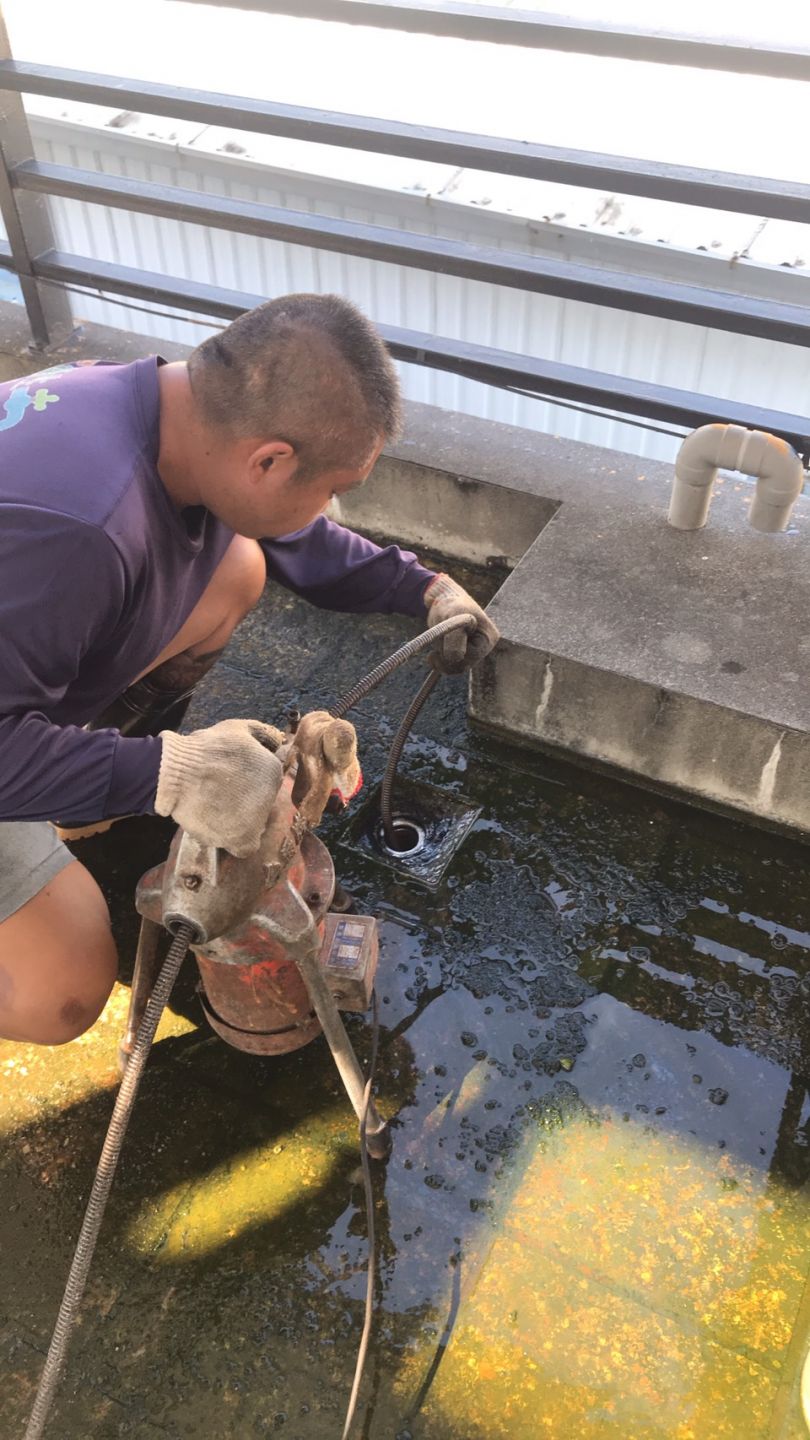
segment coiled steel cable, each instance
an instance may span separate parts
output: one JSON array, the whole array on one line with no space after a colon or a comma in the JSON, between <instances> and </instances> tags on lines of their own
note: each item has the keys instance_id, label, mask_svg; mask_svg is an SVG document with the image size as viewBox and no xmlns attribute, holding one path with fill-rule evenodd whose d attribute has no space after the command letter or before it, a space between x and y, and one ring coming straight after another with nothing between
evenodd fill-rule
<instances>
[{"instance_id":1,"label":"coiled steel cable","mask_svg":"<svg viewBox=\"0 0 810 1440\"><path fill-rule=\"evenodd\" d=\"M426 630L396 651L346 693L330 712L336 718L340 718L398 668L420 652L431 647L446 634L455 629L464 627L471 631L477 626L472 614L463 614L444 621ZM425 680L411 702L392 743L381 786L380 805L385 842L392 850L396 849L396 838L392 810L392 791L397 768L404 746L416 717L440 678L440 672L434 670Z\"/></svg>"},{"instance_id":2,"label":"coiled steel cable","mask_svg":"<svg viewBox=\"0 0 810 1440\"><path fill-rule=\"evenodd\" d=\"M381 784L380 799L380 807L385 843L392 850L396 850L396 828L393 817L392 791L398 763L412 726L419 712L440 679L440 672L433 670L425 679L422 685L413 698L405 714L392 744Z\"/></svg>"},{"instance_id":3,"label":"coiled steel cable","mask_svg":"<svg viewBox=\"0 0 810 1440\"><path fill-rule=\"evenodd\" d=\"M471 631L476 628L477 622L472 614L466 613L448 619L424 631L394 652L346 693L329 712L335 718L341 718L394 671L416 655L431 646L449 632L462 626Z\"/></svg>"},{"instance_id":4,"label":"coiled steel cable","mask_svg":"<svg viewBox=\"0 0 810 1440\"><path fill-rule=\"evenodd\" d=\"M24 1440L38 1440L42 1437L54 1397L64 1366L71 1337L84 1291L100 1228L142 1075L157 1027L189 945L196 936L192 925L182 925L177 930L152 992L121 1082L88 1202L79 1238L25 1435Z\"/></svg>"}]
</instances>

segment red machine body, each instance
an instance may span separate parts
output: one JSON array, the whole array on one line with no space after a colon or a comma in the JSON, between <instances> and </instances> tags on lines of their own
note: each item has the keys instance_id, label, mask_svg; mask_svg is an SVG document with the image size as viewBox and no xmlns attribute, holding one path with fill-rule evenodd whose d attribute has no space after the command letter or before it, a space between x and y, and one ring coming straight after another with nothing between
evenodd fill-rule
<instances>
[{"instance_id":1,"label":"red machine body","mask_svg":"<svg viewBox=\"0 0 810 1440\"><path fill-rule=\"evenodd\" d=\"M200 996L209 1025L228 1043L248 1053L278 1055L300 1049L322 1032L296 959L282 937L300 930L301 899L307 906L321 941L321 963L329 987L342 1009L366 1009L370 1001L377 955L375 922L368 917L353 917L348 928L355 934L336 936L333 923L324 945L325 921L336 888L333 862L324 844L308 829L301 833L288 779L279 794L274 821L274 860L264 865L258 857L242 860L217 851L214 873L206 873L204 864L189 870L179 831L165 862L144 874L136 890L136 908L145 919L162 925L168 906L182 904L207 918L206 903L210 889L210 907L230 906L236 920L209 941L192 944L200 976Z\"/></svg>"}]
</instances>

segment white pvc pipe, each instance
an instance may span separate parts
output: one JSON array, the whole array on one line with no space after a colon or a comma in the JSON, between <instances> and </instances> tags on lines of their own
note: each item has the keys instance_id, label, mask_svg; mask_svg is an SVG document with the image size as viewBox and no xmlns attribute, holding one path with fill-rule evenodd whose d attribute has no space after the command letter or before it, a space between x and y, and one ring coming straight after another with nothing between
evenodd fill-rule
<instances>
[{"instance_id":1,"label":"white pvc pipe","mask_svg":"<svg viewBox=\"0 0 810 1440\"><path fill-rule=\"evenodd\" d=\"M788 524L793 506L802 489L804 476L801 459L786 441L765 432L751 431L736 425L712 424L697 429L684 439L676 460L674 482L667 521L674 527L686 530L701 528L706 523L714 482L720 467L757 477L756 491L748 520L754 528L769 533L783 531Z\"/></svg>"}]
</instances>

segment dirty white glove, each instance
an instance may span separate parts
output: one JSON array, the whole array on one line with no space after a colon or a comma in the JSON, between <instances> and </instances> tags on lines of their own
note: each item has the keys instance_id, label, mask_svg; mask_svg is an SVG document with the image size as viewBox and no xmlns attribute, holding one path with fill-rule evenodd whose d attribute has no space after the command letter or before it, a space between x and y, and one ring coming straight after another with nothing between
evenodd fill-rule
<instances>
[{"instance_id":1,"label":"dirty white glove","mask_svg":"<svg viewBox=\"0 0 810 1440\"><path fill-rule=\"evenodd\" d=\"M354 727L346 719L335 719L328 711L313 711L302 717L296 729L293 753L297 763L297 772L291 797L306 821L312 828L319 823L329 800L334 794L341 806L345 806L362 786L362 774L357 755L357 739Z\"/></svg>"},{"instance_id":2,"label":"dirty white glove","mask_svg":"<svg viewBox=\"0 0 810 1440\"><path fill-rule=\"evenodd\" d=\"M168 730L161 732L162 754L155 804L156 813L169 816L198 841L220 847L237 856L247 856L258 849L283 777L282 763L273 752L282 738L278 730L257 720L230 719L184 736Z\"/></svg>"},{"instance_id":3,"label":"dirty white glove","mask_svg":"<svg viewBox=\"0 0 810 1440\"><path fill-rule=\"evenodd\" d=\"M480 662L500 640L500 632L484 611L467 592L448 575L440 573L428 585L424 593L428 628L457 615L471 612L477 623L477 628L471 633L460 627L446 635L439 643L431 657L432 662L443 674L459 674Z\"/></svg>"}]
</instances>

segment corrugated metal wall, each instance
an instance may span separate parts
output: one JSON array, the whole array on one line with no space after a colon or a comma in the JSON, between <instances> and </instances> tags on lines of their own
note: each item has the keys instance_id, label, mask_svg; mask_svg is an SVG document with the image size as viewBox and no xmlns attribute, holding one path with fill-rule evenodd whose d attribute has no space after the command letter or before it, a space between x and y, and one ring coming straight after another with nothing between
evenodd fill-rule
<instances>
[{"instance_id":1,"label":"corrugated metal wall","mask_svg":"<svg viewBox=\"0 0 810 1440\"><path fill-rule=\"evenodd\" d=\"M354 300L375 320L702 392L804 413L810 393L810 353L793 347L506 289L434 274L57 199L52 204L59 246L71 252L120 262L167 275L187 276L269 297L296 290L336 291ZM37 153L44 160L344 218L542 253L533 227L509 216L499 240L494 217L468 206L448 211L426 199L394 191L357 190L338 183L284 176L267 168L176 147L31 118ZM665 436L547 404L426 369L402 366L404 391L411 399L651 457L672 459L678 443ZM191 344L211 332L197 323L155 317L95 299L75 298L75 313L81 318Z\"/></svg>"}]
</instances>

